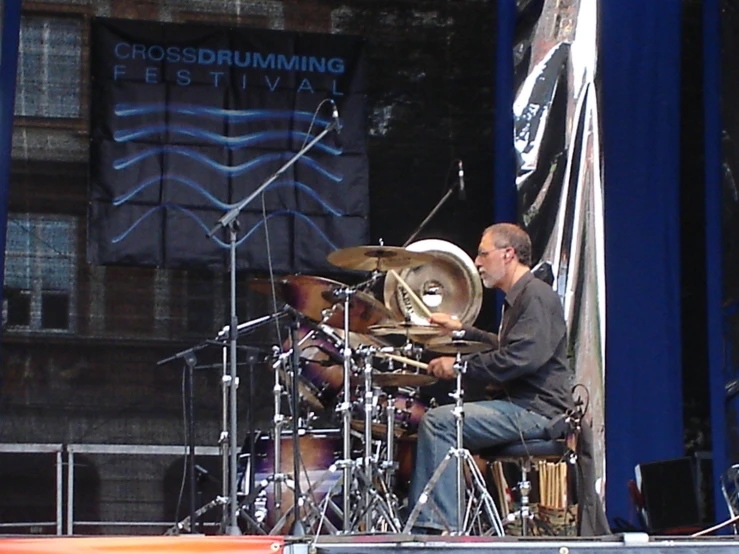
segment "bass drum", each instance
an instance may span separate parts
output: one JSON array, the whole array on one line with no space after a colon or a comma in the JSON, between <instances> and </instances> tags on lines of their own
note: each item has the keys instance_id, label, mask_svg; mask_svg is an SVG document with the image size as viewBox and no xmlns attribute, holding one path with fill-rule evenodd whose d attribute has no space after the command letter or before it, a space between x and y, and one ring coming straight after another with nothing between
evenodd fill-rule
<instances>
[{"instance_id":1,"label":"bass drum","mask_svg":"<svg viewBox=\"0 0 739 554\"><path fill-rule=\"evenodd\" d=\"M253 495L249 494L248 476L249 464L249 455L242 455L241 477L239 481L239 491L251 505L242 506L244 510L251 509L255 520L267 534L289 534L294 518L295 497L292 479L293 471L293 440L291 432L283 432L281 439L281 468L275 468L274 439L268 436L259 437L255 446L256 463L255 468L255 481L257 489ZM342 470L330 470L341 457L342 442L339 430L305 430L298 438L301 471L300 478L300 492L306 496L306 501L301 511L301 518L306 529L313 534L318 530L321 503L329 492L334 496L341 494ZM281 506L275 505L275 472L289 475L288 480L281 485ZM340 523L329 509L329 524L324 523L322 532L329 532Z\"/></svg>"}]
</instances>

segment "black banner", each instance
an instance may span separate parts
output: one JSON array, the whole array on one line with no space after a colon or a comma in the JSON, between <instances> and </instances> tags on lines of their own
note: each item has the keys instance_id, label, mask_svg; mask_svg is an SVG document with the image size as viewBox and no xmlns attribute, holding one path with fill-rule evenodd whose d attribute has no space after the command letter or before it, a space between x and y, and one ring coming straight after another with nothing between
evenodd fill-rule
<instances>
[{"instance_id":1,"label":"black banner","mask_svg":"<svg viewBox=\"0 0 739 554\"><path fill-rule=\"evenodd\" d=\"M321 271L330 267L324 257L334 249L368 243L369 190L365 134L366 71L362 40L354 37L95 18L92 29L92 72L91 163L88 259L91 263L175 267L216 267L228 265L228 231L221 228L211 239L206 235L228 211L248 197L333 121L334 101L340 115L341 132L330 131L251 202L239 214L237 267L264 270L268 268L268 250L276 272Z\"/></svg>"}]
</instances>

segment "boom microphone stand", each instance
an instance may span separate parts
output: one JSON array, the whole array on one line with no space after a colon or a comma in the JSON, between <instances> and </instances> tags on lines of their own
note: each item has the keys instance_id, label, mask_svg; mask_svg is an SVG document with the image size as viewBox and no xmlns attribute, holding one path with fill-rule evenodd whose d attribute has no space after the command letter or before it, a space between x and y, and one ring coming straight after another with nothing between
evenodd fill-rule
<instances>
[{"instance_id":1,"label":"boom microphone stand","mask_svg":"<svg viewBox=\"0 0 739 554\"><path fill-rule=\"evenodd\" d=\"M243 209L265 190L270 185L329 133L335 129L339 130L339 121L337 116L332 119L330 124L291 158L250 195L221 217L214 227L207 234L208 238L212 238L220 229L228 229L229 235L230 265L230 327L229 332L230 356L229 365L230 371L228 377L224 379L224 386L229 387L229 428L227 434L230 458L228 477L229 484L228 505L228 520L224 527L227 535L237 535L241 533L238 524L238 503L237 494L238 476L237 411L237 389L238 385L237 366L237 349L238 323L236 305L236 255L238 224L237 218Z\"/></svg>"},{"instance_id":2,"label":"boom microphone stand","mask_svg":"<svg viewBox=\"0 0 739 554\"><path fill-rule=\"evenodd\" d=\"M158 367L181 358L184 362L186 367L187 411L187 440L188 446L187 453L187 472L189 480L189 508L190 520L194 525L196 514L196 500L194 427L194 368L197 363L195 352L209 345L208 342L189 348L157 362ZM194 533L193 526L189 530Z\"/></svg>"},{"instance_id":3,"label":"boom microphone stand","mask_svg":"<svg viewBox=\"0 0 739 554\"><path fill-rule=\"evenodd\" d=\"M453 193L458 189L460 194L460 199L463 199L464 192L462 162L459 160L459 178L445 193L427 216L404 243L403 247L408 246L425 227L448 200Z\"/></svg>"}]
</instances>

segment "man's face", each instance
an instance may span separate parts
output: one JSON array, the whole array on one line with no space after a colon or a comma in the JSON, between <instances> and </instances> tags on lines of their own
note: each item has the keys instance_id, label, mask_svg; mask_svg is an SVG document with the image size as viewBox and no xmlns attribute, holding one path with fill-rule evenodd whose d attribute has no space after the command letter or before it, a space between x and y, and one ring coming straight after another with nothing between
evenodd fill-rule
<instances>
[{"instance_id":1,"label":"man's face","mask_svg":"<svg viewBox=\"0 0 739 554\"><path fill-rule=\"evenodd\" d=\"M504 276L506 272L506 267L504 261L504 257L510 248L497 248L495 245L495 236L491 233L487 233L482 236L479 245L475 263L483 283L486 288L495 288Z\"/></svg>"}]
</instances>

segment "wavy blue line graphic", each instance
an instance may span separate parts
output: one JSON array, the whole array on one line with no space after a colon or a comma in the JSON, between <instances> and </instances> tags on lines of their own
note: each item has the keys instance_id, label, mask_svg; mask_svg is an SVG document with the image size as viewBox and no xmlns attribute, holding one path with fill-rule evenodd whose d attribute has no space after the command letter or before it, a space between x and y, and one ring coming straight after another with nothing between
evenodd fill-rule
<instances>
[{"instance_id":1,"label":"wavy blue line graphic","mask_svg":"<svg viewBox=\"0 0 739 554\"><path fill-rule=\"evenodd\" d=\"M135 221L131 225L128 229L119 235L113 238L111 242L115 244L123 240L140 224L152 214L162 209L169 208L182 212L198 224L203 230L206 235L210 228L194 213L190 210L181 206L174 204L162 204L162 205L151 208ZM338 249L337 247L315 223L306 216L298 212L291 210L281 210L273 213L267 216L266 220L262 219L243 236L236 244L237 248L252 236L254 232L272 218L284 215L291 215L296 216L306 222L317 231L320 237L334 250ZM228 249L230 245L216 237L212 238L221 248Z\"/></svg>"},{"instance_id":2,"label":"wavy blue line graphic","mask_svg":"<svg viewBox=\"0 0 739 554\"><path fill-rule=\"evenodd\" d=\"M302 141L307 142L315 137L306 133L295 131L265 131L232 137L190 126L176 125L165 125L148 126L130 130L121 130L115 131L113 136L115 141L121 143L133 141L162 132L185 135L205 140L234 149L238 149L263 142L277 139L281 140L297 138ZM335 156L341 155L343 150L334 148L319 142L314 147Z\"/></svg>"},{"instance_id":3,"label":"wavy blue line graphic","mask_svg":"<svg viewBox=\"0 0 739 554\"><path fill-rule=\"evenodd\" d=\"M140 105L136 104L119 103L114 106L115 115L121 117L129 117L139 115L148 115L154 113L176 113L180 114L221 119L225 118L232 122L277 119L308 121L313 120L314 116L313 112L297 111L253 109L245 110L234 110L222 108L172 103L173 104L160 103ZM323 127L327 126L331 121L316 116L315 123Z\"/></svg>"},{"instance_id":4,"label":"wavy blue line graphic","mask_svg":"<svg viewBox=\"0 0 739 554\"><path fill-rule=\"evenodd\" d=\"M169 180L181 183L189 187L207 199L212 205L225 211L231 209L240 203L234 203L230 204L221 201L198 183L184 176L172 175L166 175L164 176L155 176L141 183L123 195L118 196L113 199L112 204L117 207L126 203L138 194L153 185L157 185L163 180ZM266 190L274 189L279 187L290 186L297 188L311 197L322 207L332 215L340 217L346 214L334 208L320 197L312 188L298 181L282 180L271 183Z\"/></svg>"},{"instance_id":5,"label":"wavy blue line graphic","mask_svg":"<svg viewBox=\"0 0 739 554\"><path fill-rule=\"evenodd\" d=\"M125 169L151 156L156 156L166 153L181 155L209 166L224 175L240 175L250 170L260 164L285 157L283 153L276 153L264 154L242 164L234 166L228 166L217 162L198 152L188 148L171 146L157 146L127 157L117 159L113 163L113 168L117 170ZM343 181L343 176L335 174L326 169L310 156L304 155L295 163L307 165L333 181L338 182Z\"/></svg>"}]
</instances>

